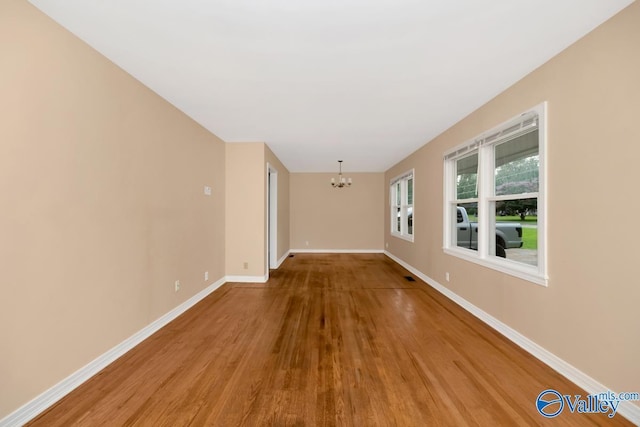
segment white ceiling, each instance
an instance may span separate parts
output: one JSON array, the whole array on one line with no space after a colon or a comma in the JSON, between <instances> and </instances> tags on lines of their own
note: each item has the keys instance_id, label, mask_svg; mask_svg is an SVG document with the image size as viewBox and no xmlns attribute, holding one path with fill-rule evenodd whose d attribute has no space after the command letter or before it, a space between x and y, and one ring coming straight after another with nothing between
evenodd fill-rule
<instances>
[{"instance_id":1,"label":"white ceiling","mask_svg":"<svg viewBox=\"0 0 640 427\"><path fill-rule=\"evenodd\" d=\"M381 172L392 166L628 5L632 0L179 0L30 0L30 2L222 139L228 142L265 141L291 172L336 172L338 159L343 159L346 172Z\"/></svg>"}]
</instances>

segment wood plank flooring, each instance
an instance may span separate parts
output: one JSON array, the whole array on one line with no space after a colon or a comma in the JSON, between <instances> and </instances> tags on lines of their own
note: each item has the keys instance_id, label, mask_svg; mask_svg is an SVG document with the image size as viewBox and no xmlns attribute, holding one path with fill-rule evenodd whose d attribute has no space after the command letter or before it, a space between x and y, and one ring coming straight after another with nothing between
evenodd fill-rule
<instances>
[{"instance_id":1,"label":"wood plank flooring","mask_svg":"<svg viewBox=\"0 0 640 427\"><path fill-rule=\"evenodd\" d=\"M411 274L382 254L297 254L272 273L268 284L227 284L88 381L29 424L33 426L443 426L632 425L620 416L571 414L567 411L549 421L537 413L534 402L540 392L551 387L565 394L587 394L418 279L414 283L403 278Z\"/></svg>"}]
</instances>

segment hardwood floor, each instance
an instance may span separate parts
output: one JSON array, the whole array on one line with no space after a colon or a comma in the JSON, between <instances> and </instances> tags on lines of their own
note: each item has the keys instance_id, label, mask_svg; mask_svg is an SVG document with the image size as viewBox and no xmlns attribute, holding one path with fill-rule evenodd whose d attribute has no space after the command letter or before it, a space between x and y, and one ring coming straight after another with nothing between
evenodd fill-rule
<instances>
[{"instance_id":1,"label":"hardwood floor","mask_svg":"<svg viewBox=\"0 0 640 427\"><path fill-rule=\"evenodd\" d=\"M632 425L619 415L610 420L605 414L581 415L565 412L548 421L537 412L534 401L540 392L551 387L565 394L587 394L418 279L414 282L407 281L408 272L382 254L297 254L272 273L268 284L227 284L87 382L29 424L33 426L102 426L106 425L175 426L373 426Z\"/></svg>"}]
</instances>

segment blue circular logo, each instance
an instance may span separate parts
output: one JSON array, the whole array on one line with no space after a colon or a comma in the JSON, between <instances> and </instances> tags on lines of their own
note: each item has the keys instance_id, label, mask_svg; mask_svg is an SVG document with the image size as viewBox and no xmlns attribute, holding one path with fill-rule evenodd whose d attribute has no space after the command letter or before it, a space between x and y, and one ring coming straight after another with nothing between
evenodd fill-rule
<instances>
[{"instance_id":1,"label":"blue circular logo","mask_svg":"<svg viewBox=\"0 0 640 427\"><path fill-rule=\"evenodd\" d=\"M540 393L537 398L536 402L536 406L539 413L545 417L550 418L555 417L561 413L564 407L564 402L560 393L553 389L549 389Z\"/></svg>"}]
</instances>

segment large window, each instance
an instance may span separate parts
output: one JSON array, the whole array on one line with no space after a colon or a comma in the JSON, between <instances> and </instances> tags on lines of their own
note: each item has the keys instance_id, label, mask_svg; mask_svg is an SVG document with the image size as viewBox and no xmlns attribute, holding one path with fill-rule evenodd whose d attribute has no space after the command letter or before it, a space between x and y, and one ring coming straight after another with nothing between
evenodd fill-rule
<instances>
[{"instance_id":1,"label":"large window","mask_svg":"<svg viewBox=\"0 0 640 427\"><path fill-rule=\"evenodd\" d=\"M391 224L391 234L398 237L413 241L414 227L413 218L414 212L414 171L412 170L391 180L390 184Z\"/></svg>"},{"instance_id":2,"label":"large window","mask_svg":"<svg viewBox=\"0 0 640 427\"><path fill-rule=\"evenodd\" d=\"M483 134L445 154L445 174L444 251L449 253L546 286L545 197L544 153L545 141L545 103Z\"/></svg>"}]
</instances>

